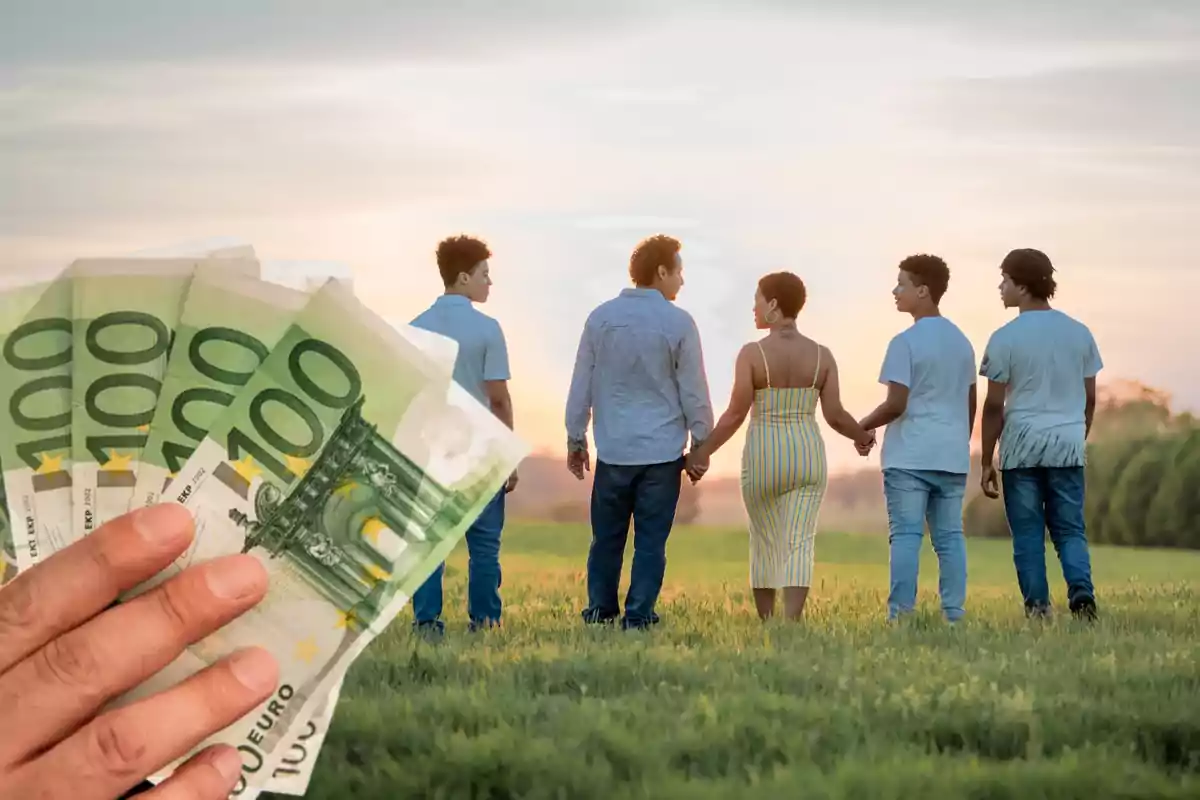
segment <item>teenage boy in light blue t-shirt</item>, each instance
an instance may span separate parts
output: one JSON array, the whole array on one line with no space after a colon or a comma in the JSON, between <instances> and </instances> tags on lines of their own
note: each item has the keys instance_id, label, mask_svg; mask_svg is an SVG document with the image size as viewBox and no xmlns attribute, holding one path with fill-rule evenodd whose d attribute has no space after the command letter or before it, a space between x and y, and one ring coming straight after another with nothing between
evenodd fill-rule
<instances>
[{"instance_id":1,"label":"teenage boy in light blue t-shirt","mask_svg":"<svg viewBox=\"0 0 1200 800\"><path fill-rule=\"evenodd\" d=\"M1096 376L1103 366L1094 337L1085 325L1049 305L1057 287L1049 257L1035 249L1011 250L1002 262L1000 292L1005 308L1018 308L1018 315L992 335L985 350L979 373L989 380L982 421L982 482L985 495L998 498L1001 482L1007 521L1012 535L1014 564L1027 615L1038 618L1050 613L1050 596L1045 563L1045 539L1047 530L1056 550L1067 587L1068 606L1073 614L1090 620L1097 615L1084 516L1084 474L1086 439L1090 430L1096 397ZM998 438L1000 480L993 459Z\"/></svg>"},{"instance_id":2,"label":"teenage boy in light blue t-shirt","mask_svg":"<svg viewBox=\"0 0 1200 800\"><path fill-rule=\"evenodd\" d=\"M939 590L944 616L953 623L964 615L967 577L966 545L963 530L963 501L970 464L970 442L977 406L975 358L971 343L956 325L940 314L939 304L949 284L949 268L940 257L922 254L908 257L900 263L897 284L893 291L897 310L912 316L914 324L890 340L878 380L889 388L886 400L860 422L868 431L887 425L881 456L889 524L890 563L889 620L911 612L915 606L921 542L926 521L939 565Z\"/></svg>"}]
</instances>

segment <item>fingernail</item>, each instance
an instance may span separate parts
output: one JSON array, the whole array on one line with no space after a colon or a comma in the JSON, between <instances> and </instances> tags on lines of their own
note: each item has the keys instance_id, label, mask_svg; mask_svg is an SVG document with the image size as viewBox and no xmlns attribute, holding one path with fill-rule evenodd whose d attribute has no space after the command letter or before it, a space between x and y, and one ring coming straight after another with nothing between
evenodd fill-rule
<instances>
[{"instance_id":1,"label":"fingernail","mask_svg":"<svg viewBox=\"0 0 1200 800\"><path fill-rule=\"evenodd\" d=\"M236 749L229 748L220 750L214 758L212 763L226 783L233 784L238 778L242 770L242 761Z\"/></svg>"},{"instance_id":2,"label":"fingernail","mask_svg":"<svg viewBox=\"0 0 1200 800\"><path fill-rule=\"evenodd\" d=\"M139 509L132 514L133 527L145 542L157 546L178 542L191 536L193 528L192 516L188 510L181 506L173 503L166 503Z\"/></svg>"},{"instance_id":3,"label":"fingernail","mask_svg":"<svg viewBox=\"0 0 1200 800\"><path fill-rule=\"evenodd\" d=\"M215 560L205 565L205 580L210 591L218 598L234 600L239 599L260 591L265 584L265 570L253 556L239 555Z\"/></svg>"},{"instance_id":4,"label":"fingernail","mask_svg":"<svg viewBox=\"0 0 1200 800\"><path fill-rule=\"evenodd\" d=\"M256 693L264 693L274 688L278 679L278 667L273 656L262 648L248 648L236 652L230 656L230 669L237 680L248 689Z\"/></svg>"}]
</instances>

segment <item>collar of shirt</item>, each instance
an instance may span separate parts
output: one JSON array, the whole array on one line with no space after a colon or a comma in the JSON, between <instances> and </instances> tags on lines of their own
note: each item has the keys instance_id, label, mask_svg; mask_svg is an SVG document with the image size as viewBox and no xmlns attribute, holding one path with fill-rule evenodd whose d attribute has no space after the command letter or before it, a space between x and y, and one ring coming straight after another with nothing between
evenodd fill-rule
<instances>
[{"instance_id":1,"label":"collar of shirt","mask_svg":"<svg viewBox=\"0 0 1200 800\"><path fill-rule=\"evenodd\" d=\"M629 287L622 290L620 294L623 297L647 297L653 299L666 300L665 296L658 290L650 287Z\"/></svg>"},{"instance_id":2,"label":"collar of shirt","mask_svg":"<svg viewBox=\"0 0 1200 800\"><path fill-rule=\"evenodd\" d=\"M443 294L437 298L434 305L471 306L471 301L467 296L458 294Z\"/></svg>"}]
</instances>

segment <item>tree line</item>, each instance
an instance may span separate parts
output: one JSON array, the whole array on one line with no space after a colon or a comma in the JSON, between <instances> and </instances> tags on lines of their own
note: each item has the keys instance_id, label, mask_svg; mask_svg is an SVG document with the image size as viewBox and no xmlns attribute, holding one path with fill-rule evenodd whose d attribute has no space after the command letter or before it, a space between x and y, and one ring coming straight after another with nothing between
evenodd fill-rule
<instances>
[{"instance_id":1,"label":"tree line","mask_svg":"<svg viewBox=\"0 0 1200 800\"><path fill-rule=\"evenodd\" d=\"M1088 539L1093 543L1137 546L1200 549L1200 420L1189 413L1173 414L1168 394L1133 381L1100 388L1087 453L1085 515ZM970 499L965 510L964 528L969 536L1009 537L1001 500L991 500L978 493Z\"/></svg>"}]
</instances>

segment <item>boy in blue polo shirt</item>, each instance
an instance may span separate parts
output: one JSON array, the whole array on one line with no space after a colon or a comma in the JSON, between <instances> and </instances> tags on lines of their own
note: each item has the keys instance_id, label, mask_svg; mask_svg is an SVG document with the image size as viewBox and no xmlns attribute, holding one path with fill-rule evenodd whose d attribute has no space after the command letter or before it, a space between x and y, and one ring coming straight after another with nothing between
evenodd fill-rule
<instances>
[{"instance_id":1,"label":"boy in blue polo shirt","mask_svg":"<svg viewBox=\"0 0 1200 800\"><path fill-rule=\"evenodd\" d=\"M453 379L511 429L513 425L513 407L507 384L510 374L505 338L498 322L475 308L474 304L487 302L491 284L488 261L492 254L484 242L468 236L456 236L442 241L437 248L437 261L445 291L431 306L412 321L413 326L447 336L459 344L453 372ZM502 609L499 588L501 584L499 554L504 518L505 495L515 487L518 478L515 472L505 486L484 509L465 535L468 551L468 614L471 630L500 624ZM441 616L443 604L442 581L445 567L442 563L413 596L414 628L439 633L445 631Z\"/></svg>"}]
</instances>

